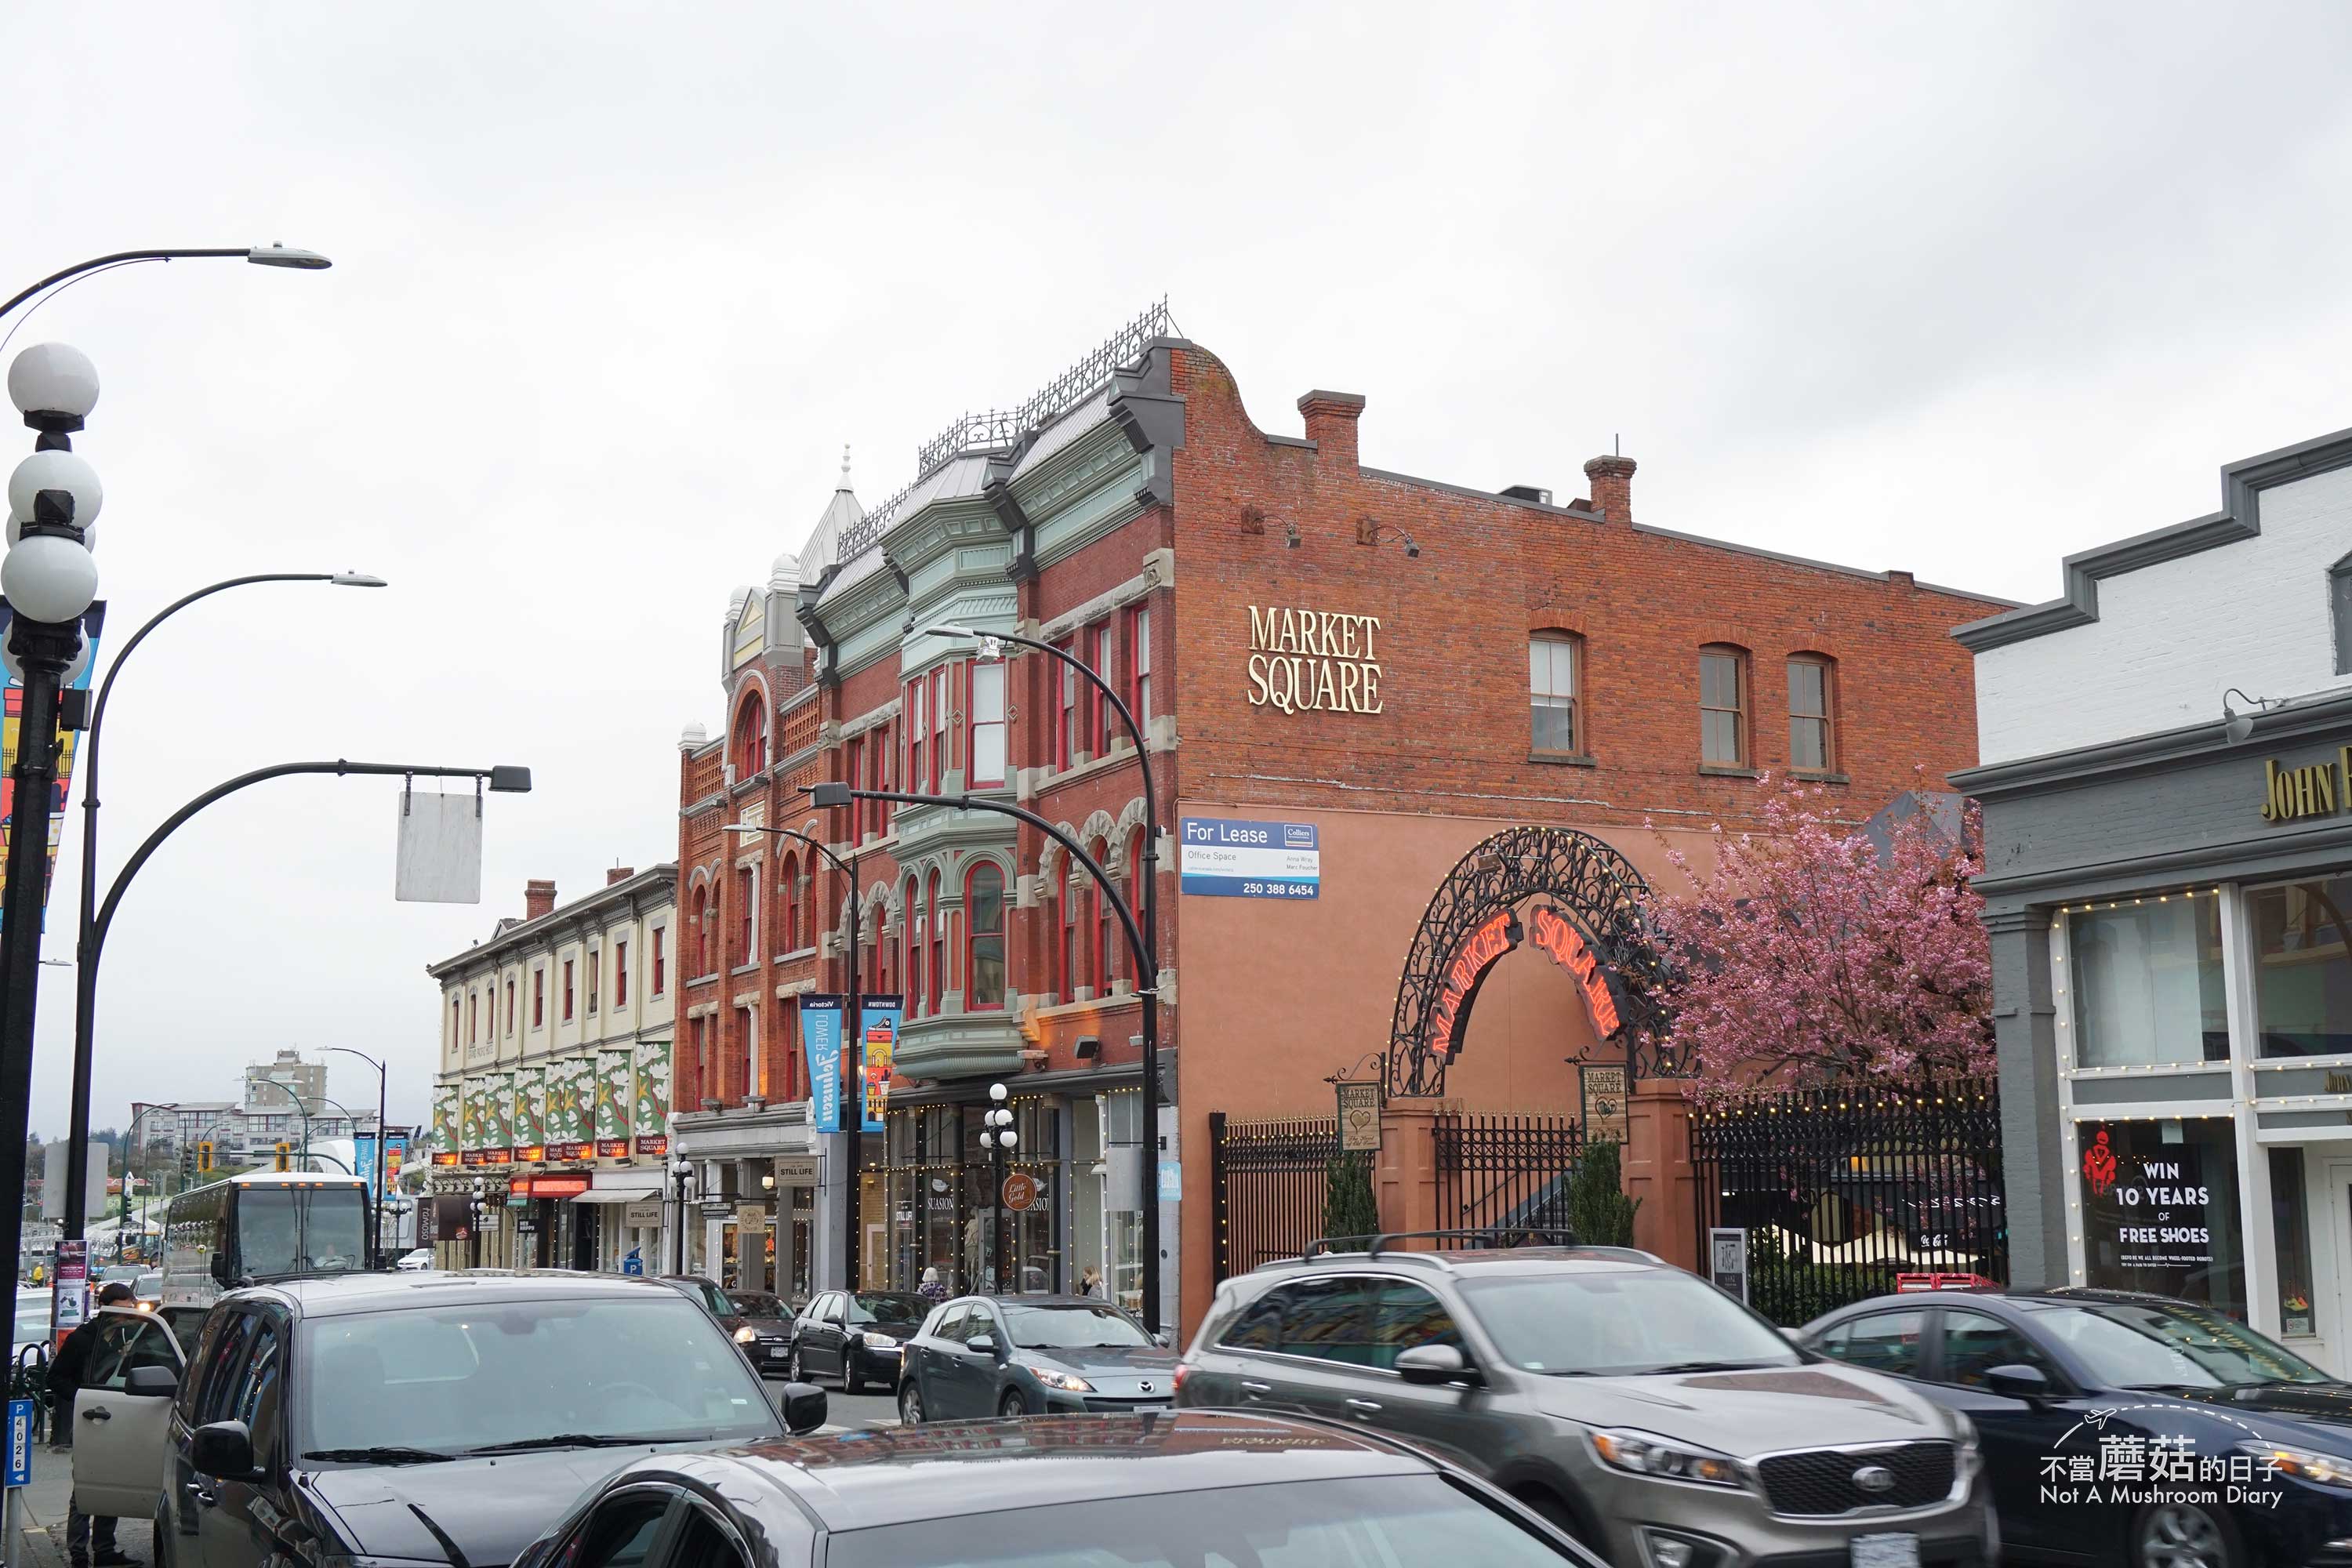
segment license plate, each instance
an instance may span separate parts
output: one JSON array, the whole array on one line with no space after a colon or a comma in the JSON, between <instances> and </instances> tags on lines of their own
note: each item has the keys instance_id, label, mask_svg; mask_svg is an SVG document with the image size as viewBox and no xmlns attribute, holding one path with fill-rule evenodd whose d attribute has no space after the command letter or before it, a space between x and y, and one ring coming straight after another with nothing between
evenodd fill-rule
<instances>
[{"instance_id":1,"label":"license plate","mask_svg":"<svg viewBox=\"0 0 2352 1568\"><path fill-rule=\"evenodd\" d=\"M1891 1533L1858 1534L1850 1542L1852 1568L1920 1568L1919 1537L1915 1533Z\"/></svg>"}]
</instances>

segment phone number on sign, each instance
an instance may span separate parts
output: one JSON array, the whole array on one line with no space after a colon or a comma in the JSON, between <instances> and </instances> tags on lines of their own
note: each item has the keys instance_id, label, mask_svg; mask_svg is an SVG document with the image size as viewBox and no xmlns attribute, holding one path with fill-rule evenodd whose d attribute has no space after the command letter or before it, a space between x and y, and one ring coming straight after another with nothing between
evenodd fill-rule
<instances>
[{"instance_id":1,"label":"phone number on sign","mask_svg":"<svg viewBox=\"0 0 2352 1568\"><path fill-rule=\"evenodd\" d=\"M1308 882L1265 882L1245 880L1241 885L1241 891L1247 896L1314 899L1318 895L1318 884Z\"/></svg>"}]
</instances>

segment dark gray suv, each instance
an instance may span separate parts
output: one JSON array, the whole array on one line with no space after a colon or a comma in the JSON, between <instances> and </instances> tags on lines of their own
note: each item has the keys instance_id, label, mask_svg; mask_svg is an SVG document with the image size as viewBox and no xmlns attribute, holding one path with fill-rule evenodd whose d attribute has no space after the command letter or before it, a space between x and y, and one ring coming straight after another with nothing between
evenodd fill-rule
<instances>
[{"instance_id":1,"label":"dark gray suv","mask_svg":"<svg viewBox=\"0 0 2352 1568\"><path fill-rule=\"evenodd\" d=\"M1706 1281L1643 1252L1601 1247L1465 1251L1397 1250L1385 1237L1360 1253L1318 1252L1225 1281L1177 1373L1178 1405L1284 1409L1361 1424L1410 1439L1495 1481L1624 1568L1974 1568L1996 1554L1995 1526L1979 1484L1975 1434L1967 1420L1891 1379L1843 1366L1795 1347L1769 1322Z\"/></svg>"}]
</instances>

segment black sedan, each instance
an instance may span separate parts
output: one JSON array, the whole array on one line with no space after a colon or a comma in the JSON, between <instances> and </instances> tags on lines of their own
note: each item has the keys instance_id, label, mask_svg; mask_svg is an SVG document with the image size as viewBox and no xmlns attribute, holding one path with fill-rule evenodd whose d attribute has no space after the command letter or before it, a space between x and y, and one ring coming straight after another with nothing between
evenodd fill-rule
<instances>
[{"instance_id":1,"label":"black sedan","mask_svg":"<svg viewBox=\"0 0 2352 1568\"><path fill-rule=\"evenodd\" d=\"M1800 1337L1809 1348L1853 1365L1902 1377L1972 1420L1979 1432L2006 1550L2017 1555L2138 1568L2245 1568L2249 1564L2352 1564L2352 1388L2212 1308L2151 1296L2096 1289L1886 1296L1839 1310L1807 1325Z\"/></svg>"},{"instance_id":2,"label":"black sedan","mask_svg":"<svg viewBox=\"0 0 2352 1568\"><path fill-rule=\"evenodd\" d=\"M1111 1563L1122 1568L1266 1568L1300 1563L1332 1568L1459 1563L1487 1568L1600 1568L1600 1562L1500 1491L1399 1443L1341 1426L1240 1412L1188 1411L1160 1415L1068 1416L1017 1423L978 1423L914 1434L882 1428L701 1454L649 1457L607 1479L516 1560L513 1568L558 1568L623 1562L716 1568L997 1568Z\"/></svg>"},{"instance_id":3,"label":"black sedan","mask_svg":"<svg viewBox=\"0 0 2352 1568\"><path fill-rule=\"evenodd\" d=\"M727 1291L710 1280L695 1276L673 1275L658 1277L658 1282L697 1302L724 1328L752 1368L763 1377L787 1378L794 1325L778 1299L757 1291Z\"/></svg>"},{"instance_id":4,"label":"black sedan","mask_svg":"<svg viewBox=\"0 0 2352 1568\"><path fill-rule=\"evenodd\" d=\"M1132 1317L1097 1298L1020 1295L959 1298L935 1309L919 1334L907 1342L898 1395L901 1420L911 1426L928 1420L1078 1411L1139 1411L1169 1408L1173 1399L1177 1353L1158 1344Z\"/></svg>"},{"instance_id":5,"label":"black sedan","mask_svg":"<svg viewBox=\"0 0 2352 1568\"><path fill-rule=\"evenodd\" d=\"M911 1293L879 1291L831 1291L814 1297L793 1322L788 1377L794 1382L837 1375L845 1394L859 1394L869 1381L892 1388L899 1382L902 1343L915 1334L932 1306L928 1300Z\"/></svg>"}]
</instances>

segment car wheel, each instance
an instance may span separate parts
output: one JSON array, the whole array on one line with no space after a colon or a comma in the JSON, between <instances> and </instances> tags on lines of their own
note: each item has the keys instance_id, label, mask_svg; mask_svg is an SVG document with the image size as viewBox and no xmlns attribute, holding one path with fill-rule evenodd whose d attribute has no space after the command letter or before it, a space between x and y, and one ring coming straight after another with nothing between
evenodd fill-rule
<instances>
[{"instance_id":1,"label":"car wheel","mask_svg":"<svg viewBox=\"0 0 2352 1568\"><path fill-rule=\"evenodd\" d=\"M898 1397L898 1406L901 1424L907 1426L917 1426L923 1424L924 1415L919 1386L910 1379L901 1388Z\"/></svg>"},{"instance_id":2,"label":"car wheel","mask_svg":"<svg viewBox=\"0 0 2352 1568\"><path fill-rule=\"evenodd\" d=\"M1018 1417L1029 1414L1026 1401L1023 1394L1016 1389L1007 1391L1001 1399L999 1405L999 1415L1007 1417Z\"/></svg>"},{"instance_id":3,"label":"car wheel","mask_svg":"<svg viewBox=\"0 0 2352 1568\"><path fill-rule=\"evenodd\" d=\"M156 1568L175 1568L175 1555L170 1543L171 1531L168 1510L160 1507L153 1523L153 1553Z\"/></svg>"},{"instance_id":4,"label":"car wheel","mask_svg":"<svg viewBox=\"0 0 2352 1568\"><path fill-rule=\"evenodd\" d=\"M2238 1568L2245 1560L2236 1531L2227 1513L2193 1503L2174 1501L2153 1504L2140 1510L2133 1523L2130 1557L2131 1568Z\"/></svg>"},{"instance_id":5,"label":"car wheel","mask_svg":"<svg viewBox=\"0 0 2352 1568\"><path fill-rule=\"evenodd\" d=\"M1558 1495L1541 1487L1529 1487L1513 1493L1515 1499L1559 1531L1584 1544L1589 1544L1571 1510Z\"/></svg>"},{"instance_id":6,"label":"car wheel","mask_svg":"<svg viewBox=\"0 0 2352 1568\"><path fill-rule=\"evenodd\" d=\"M843 1360L843 1391L845 1396L861 1394L866 1387L866 1381L859 1373L854 1350L845 1350Z\"/></svg>"},{"instance_id":7,"label":"car wheel","mask_svg":"<svg viewBox=\"0 0 2352 1568\"><path fill-rule=\"evenodd\" d=\"M801 1350L795 1343L788 1353L786 1381L797 1383L806 1381Z\"/></svg>"}]
</instances>

